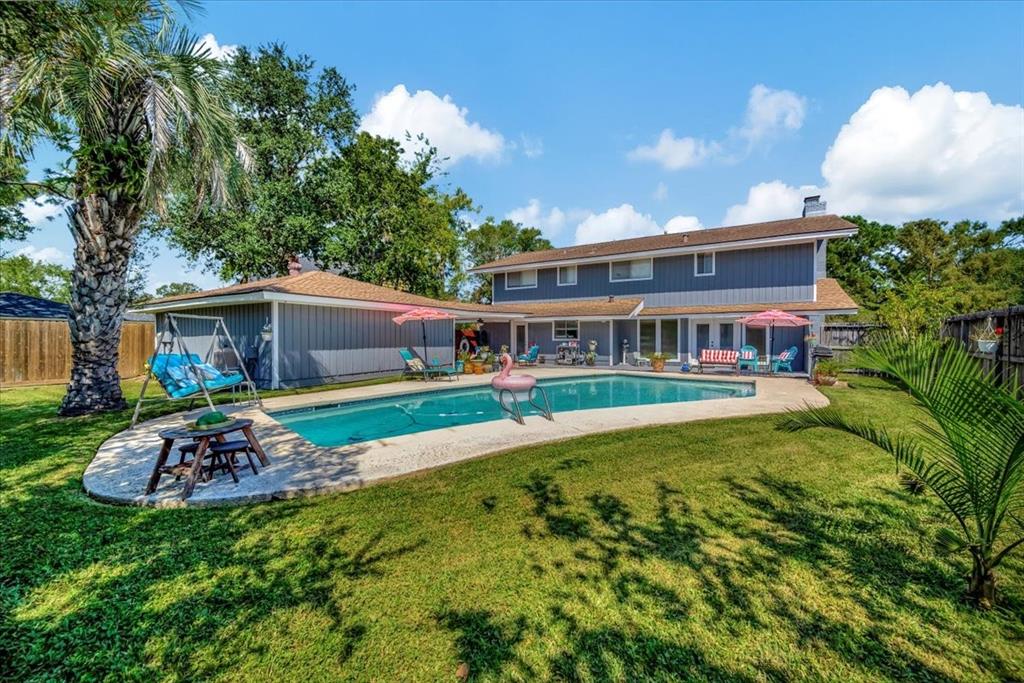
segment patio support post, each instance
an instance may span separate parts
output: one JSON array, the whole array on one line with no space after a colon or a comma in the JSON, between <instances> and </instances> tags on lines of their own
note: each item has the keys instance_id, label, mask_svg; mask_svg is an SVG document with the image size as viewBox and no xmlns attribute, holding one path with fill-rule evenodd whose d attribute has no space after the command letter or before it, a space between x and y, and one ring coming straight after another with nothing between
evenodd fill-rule
<instances>
[{"instance_id":1,"label":"patio support post","mask_svg":"<svg viewBox=\"0 0 1024 683\"><path fill-rule=\"evenodd\" d=\"M613 319L608 321L609 329L609 366L612 367L614 366L615 349L614 346L614 323Z\"/></svg>"},{"instance_id":2,"label":"patio support post","mask_svg":"<svg viewBox=\"0 0 1024 683\"><path fill-rule=\"evenodd\" d=\"M272 389L276 389L280 388L280 382L279 378L280 368L280 353L281 335L279 309L279 302L275 300L271 302L271 328L273 332L271 343L271 385Z\"/></svg>"}]
</instances>

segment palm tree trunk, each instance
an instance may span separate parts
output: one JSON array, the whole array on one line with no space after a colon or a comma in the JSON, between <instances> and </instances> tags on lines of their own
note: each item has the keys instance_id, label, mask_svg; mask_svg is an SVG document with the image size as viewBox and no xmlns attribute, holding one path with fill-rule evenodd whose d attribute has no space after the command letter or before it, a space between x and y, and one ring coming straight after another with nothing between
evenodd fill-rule
<instances>
[{"instance_id":1,"label":"palm tree trunk","mask_svg":"<svg viewBox=\"0 0 1024 683\"><path fill-rule=\"evenodd\" d=\"M976 554L973 557L972 571L969 580L969 585L966 596L981 609L990 609L995 603L996 595L995 576L985 559Z\"/></svg>"},{"instance_id":2,"label":"palm tree trunk","mask_svg":"<svg viewBox=\"0 0 1024 683\"><path fill-rule=\"evenodd\" d=\"M126 406L117 369L122 321L128 303L126 287L128 266L138 225L138 212L134 204L118 206L117 195L90 194L79 198L69 209L70 224L76 242L69 323L72 348L72 366L71 377L59 413L66 416L121 409Z\"/></svg>"}]
</instances>

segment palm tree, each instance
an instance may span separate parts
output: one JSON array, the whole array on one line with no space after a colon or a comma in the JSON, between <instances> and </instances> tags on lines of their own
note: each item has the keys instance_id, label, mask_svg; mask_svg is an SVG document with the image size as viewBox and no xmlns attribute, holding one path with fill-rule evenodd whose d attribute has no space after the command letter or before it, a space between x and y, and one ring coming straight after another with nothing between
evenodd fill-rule
<instances>
[{"instance_id":1,"label":"palm tree","mask_svg":"<svg viewBox=\"0 0 1024 683\"><path fill-rule=\"evenodd\" d=\"M982 608L993 606L996 594L995 570L1011 551L1024 543L1024 406L1009 389L1001 386L960 345L927 338L903 339L889 338L856 352L854 359L857 366L887 374L903 386L931 419L921 419L915 432L892 434L883 426L853 422L832 407L791 412L780 423L781 428L793 431L822 426L853 434L885 450L939 498L958 525L956 529L945 528L937 535L937 547L948 552L968 552L973 562L966 595Z\"/></svg>"},{"instance_id":2,"label":"palm tree","mask_svg":"<svg viewBox=\"0 0 1024 683\"><path fill-rule=\"evenodd\" d=\"M59 20L46 22L47 36L31 43L46 49L14 50L0 62L0 118L5 124L0 146L7 156L29 156L33 141L47 138L71 156L67 177L46 182L45 192L62 194L68 201L67 213L75 244L70 323L73 358L71 378L60 411L64 416L124 407L117 368L121 323L127 304L126 281L128 265L145 216L163 209L165 195L176 184L220 201L244 180L247 153L236 132L234 120L220 90L221 65L200 48L194 37L173 23L173 10L159 0L68 0L58 3L30 3L13 10L31 14L36 6L60 9ZM25 25L34 26L31 15Z\"/></svg>"}]
</instances>

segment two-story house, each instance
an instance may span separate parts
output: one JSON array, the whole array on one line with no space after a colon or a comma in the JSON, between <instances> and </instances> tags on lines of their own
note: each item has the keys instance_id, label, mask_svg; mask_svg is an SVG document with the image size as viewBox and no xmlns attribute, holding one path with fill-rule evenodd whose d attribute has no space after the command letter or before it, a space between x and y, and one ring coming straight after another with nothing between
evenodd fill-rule
<instances>
[{"instance_id":1,"label":"two-story house","mask_svg":"<svg viewBox=\"0 0 1024 683\"><path fill-rule=\"evenodd\" d=\"M809 318L813 328L776 328L773 346L775 352L793 345L801 349L798 366L805 367L807 334L818 333L826 315L857 313L857 305L826 272L826 251L830 240L855 235L856 225L827 212L819 197L808 197L800 218L613 241L518 254L476 267L474 272L492 276L494 311L518 311L524 318L487 317L485 326L492 347L507 343L514 352L524 352L531 344L539 344L542 354L551 354L567 340L598 341L599 363L615 364L623 361L623 348L644 353L661 352L678 362L696 357L702 348L736 348L748 343L766 352L766 331L737 324L738 318L773 307Z\"/></svg>"}]
</instances>

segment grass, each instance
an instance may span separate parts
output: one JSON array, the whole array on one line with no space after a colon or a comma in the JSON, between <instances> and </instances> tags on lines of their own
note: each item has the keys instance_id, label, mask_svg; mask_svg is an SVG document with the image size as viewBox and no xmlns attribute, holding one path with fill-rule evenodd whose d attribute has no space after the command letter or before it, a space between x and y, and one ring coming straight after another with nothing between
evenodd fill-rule
<instances>
[{"instance_id":1,"label":"grass","mask_svg":"<svg viewBox=\"0 0 1024 683\"><path fill-rule=\"evenodd\" d=\"M73 419L54 418L61 387L43 387L0 392L0 680L453 680L457 663L468 662L474 680L740 680L809 679L855 681L917 679L977 681L1024 678L1024 562L1017 556L1000 568L1001 608L980 613L959 601L967 562L934 554L930 539L947 521L932 497L913 497L899 489L888 457L845 435L822 431L788 434L776 431L769 416L632 430L511 452L343 495L228 509L159 511L99 505L81 492L81 473L101 441L127 425L130 412ZM917 413L902 395L878 380L854 379L850 388L827 391L843 410L909 426Z\"/></svg>"}]
</instances>

